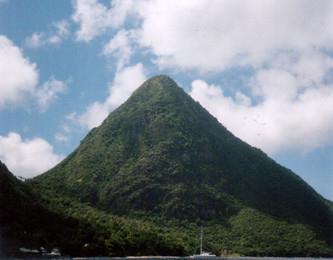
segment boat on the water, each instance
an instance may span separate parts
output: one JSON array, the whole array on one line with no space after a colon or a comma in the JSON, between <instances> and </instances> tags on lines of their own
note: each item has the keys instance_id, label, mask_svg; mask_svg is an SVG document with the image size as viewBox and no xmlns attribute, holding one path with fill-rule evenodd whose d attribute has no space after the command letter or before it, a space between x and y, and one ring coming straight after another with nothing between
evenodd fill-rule
<instances>
[{"instance_id":1,"label":"boat on the water","mask_svg":"<svg viewBox=\"0 0 333 260\"><path fill-rule=\"evenodd\" d=\"M216 258L216 255L214 254L209 253L211 252L206 252L202 251L200 254L195 255L191 255L190 258L205 258L203 259L210 258Z\"/></svg>"},{"instance_id":2,"label":"boat on the water","mask_svg":"<svg viewBox=\"0 0 333 260\"><path fill-rule=\"evenodd\" d=\"M200 254L196 254L189 256L192 258L200 258L204 259L209 258L216 258L216 255L209 252L207 252L203 251L203 227L201 226L200 243Z\"/></svg>"}]
</instances>

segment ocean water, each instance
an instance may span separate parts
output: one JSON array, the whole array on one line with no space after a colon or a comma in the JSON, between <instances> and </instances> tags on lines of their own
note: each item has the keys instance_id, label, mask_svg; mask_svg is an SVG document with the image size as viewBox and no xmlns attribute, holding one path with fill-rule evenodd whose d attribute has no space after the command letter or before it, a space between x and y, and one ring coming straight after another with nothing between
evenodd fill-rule
<instances>
[{"instance_id":1,"label":"ocean water","mask_svg":"<svg viewBox=\"0 0 333 260\"><path fill-rule=\"evenodd\" d=\"M145 257L72 257L40 258L10 258L10 260L48 260L52 259L61 260L193 260L193 258L187 257L162 257L149 256ZM214 258L209 257L205 258L199 258L200 260L204 259L211 260L215 259L216 260L320 260L333 260L333 258L325 258L303 257L218 257ZM6 258L1 258L1 260L6 260Z\"/></svg>"},{"instance_id":2,"label":"ocean water","mask_svg":"<svg viewBox=\"0 0 333 260\"><path fill-rule=\"evenodd\" d=\"M201 259L214 260L212 259L219 260L319 260L317 259L326 260L333 260L333 258L325 258L303 257L217 257L215 258L209 257L205 258L197 258L198 259L203 260ZM74 260L191 260L195 259L195 258L185 257L156 257L151 256L147 257L87 257L89 258L81 257L71 258Z\"/></svg>"}]
</instances>

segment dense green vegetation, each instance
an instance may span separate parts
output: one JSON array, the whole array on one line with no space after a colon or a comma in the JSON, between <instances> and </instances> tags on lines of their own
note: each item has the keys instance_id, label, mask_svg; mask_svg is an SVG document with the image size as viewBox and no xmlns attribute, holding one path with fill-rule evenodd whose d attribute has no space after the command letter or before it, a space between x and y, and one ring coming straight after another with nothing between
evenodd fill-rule
<instances>
[{"instance_id":1,"label":"dense green vegetation","mask_svg":"<svg viewBox=\"0 0 333 260\"><path fill-rule=\"evenodd\" d=\"M72 237L72 241L76 241L75 244L81 244L84 250L79 254L100 255L120 256L133 255L186 255L185 245L182 241L182 235L177 234L171 229L163 228L158 226L151 222L112 215L98 210L86 204L80 203L61 197L46 197L46 201L49 206L65 215L77 220L81 223L88 223L92 225L92 235L89 241L83 240L86 238L78 237Z\"/></svg>"},{"instance_id":2,"label":"dense green vegetation","mask_svg":"<svg viewBox=\"0 0 333 260\"><path fill-rule=\"evenodd\" d=\"M7 169L5 165L0 162L0 251L1 254L17 254L19 247L37 248L43 246L49 249L53 247L58 246L66 250L67 245L61 243L64 236L78 236L79 228L80 223L73 219L49 210L46 206L41 203L39 196L35 194L32 190L23 183L16 179Z\"/></svg>"},{"instance_id":3,"label":"dense green vegetation","mask_svg":"<svg viewBox=\"0 0 333 260\"><path fill-rule=\"evenodd\" d=\"M132 220L120 217L109 215L83 204L77 203L67 199L58 197L53 195L48 197L48 192L41 197L23 183L15 178L7 169L0 161L0 255L19 255L19 247L38 249L42 246L49 251L53 248L59 248L63 254L79 256L114 255L118 256L127 255L155 255L161 254L182 255L186 252L180 236L176 235L171 231L162 229L153 224L138 220Z\"/></svg>"},{"instance_id":4,"label":"dense green vegetation","mask_svg":"<svg viewBox=\"0 0 333 260\"><path fill-rule=\"evenodd\" d=\"M62 253L79 256L90 256L103 255L115 256L138 255L186 255L197 253L199 248L199 232L202 222L193 222L186 220L166 219L146 216L146 220L112 215L96 209L91 206L45 192L42 197L38 196L30 189L10 175L0 172L0 176L9 176L16 183L10 185L17 190L23 190L25 208L18 204L16 196L7 197L9 204L4 204L5 200L1 200L1 206L7 210L1 212L1 220L2 234L8 243L2 247L9 253L15 255L18 247L38 248L42 246L48 249L55 247L60 248ZM224 223L209 221L204 223L204 248L218 254L264 255L287 256L299 255L310 256L327 256L332 254L326 243L318 239L316 233L310 228L300 224L290 224L263 214L254 209L244 208ZM10 192L7 181L1 183L1 191L5 190Z\"/></svg>"},{"instance_id":5,"label":"dense green vegetation","mask_svg":"<svg viewBox=\"0 0 333 260\"><path fill-rule=\"evenodd\" d=\"M74 152L53 169L29 182L30 187L42 194L49 208L77 221L93 225L93 231L97 232L96 239L89 244L98 251L112 255L173 254L192 254L198 247L197 235L201 224L205 227L205 248L219 254L226 252L247 255L332 255L332 233L333 213L327 202L308 185L294 173L276 163L260 150L250 146L234 136L201 106L193 100L167 76L158 76L147 81L121 106L109 115L100 127L93 129Z\"/></svg>"}]
</instances>

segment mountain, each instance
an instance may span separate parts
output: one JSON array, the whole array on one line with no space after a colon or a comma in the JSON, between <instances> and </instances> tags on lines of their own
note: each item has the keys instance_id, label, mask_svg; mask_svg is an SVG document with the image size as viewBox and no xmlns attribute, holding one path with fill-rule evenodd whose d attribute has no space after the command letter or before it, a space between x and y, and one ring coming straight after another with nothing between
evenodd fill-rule
<instances>
[{"instance_id":1,"label":"mountain","mask_svg":"<svg viewBox=\"0 0 333 260\"><path fill-rule=\"evenodd\" d=\"M104 214L95 209L83 204L77 203L67 199L55 196L46 200L24 183L14 177L2 162L0 163L0 257L26 257L26 255L18 249L23 248L34 250L39 250L42 246L49 252L54 248L59 249L62 254L76 256L116 255L137 254L135 255L160 254L184 255L185 250L182 243L175 236L172 231L158 228L152 223L127 219Z\"/></svg>"},{"instance_id":2,"label":"mountain","mask_svg":"<svg viewBox=\"0 0 333 260\"><path fill-rule=\"evenodd\" d=\"M127 101L108 116L100 126L91 130L76 150L57 166L33 180L31 185L42 192L49 192L85 202L103 211L122 216L150 219L162 225L171 220L180 229L184 222L210 227L216 232L217 225L225 236L219 241L215 239L221 235L210 233L209 237L215 250L219 251L228 247L231 251L243 254L276 254L285 255L316 254L326 255L332 245L333 214L324 199L299 177L291 171L276 163L260 150L249 145L236 137L178 86L173 80L166 76L157 76L150 79L137 89ZM281 243L275 248L262 242L265 238L273 244L285 239L286 244ZM235 236L244 236L244 241L240 242ZM298 241L302 241L304 248L297 247ZM248 224L253 221L258 224L253 227ZM274 231L281 226L280 235Z\"/></svg>"},{"instance_id":3,"label":"mountain","mask_svg":"<svg viewBox=\"0 0 333 260\"><path fill-rule=\"evenodd\" d=\"M13 251L19 247L38 246L32 242L32 238L41 242L42 239L47 239L52 227L47 228L47 223L49 219L54 219L55 216L40 204L38 199L31 189L12 175L4 164L0 162L0 231L0 253L15 253Z\"/></svg>"},{"instance_id":4,"label":"mountain","mask_svg":"<svg viewBox=\"0 0 333 260\"><path fill-rule=\"evenodd\" d=\"M20 252L19 248L24 248L34 250L38 250L43 246L48 252L55 248L61 249L61 252L65 254L84 254L82 247L83 243L92 242L96 242L96 232L90 223L78 220L50 209L45 201L27 185L14 177L3 163L0 161L0 253L0 257L17 256L25 256L24 253Z\"/></svg>"}]
</instances>

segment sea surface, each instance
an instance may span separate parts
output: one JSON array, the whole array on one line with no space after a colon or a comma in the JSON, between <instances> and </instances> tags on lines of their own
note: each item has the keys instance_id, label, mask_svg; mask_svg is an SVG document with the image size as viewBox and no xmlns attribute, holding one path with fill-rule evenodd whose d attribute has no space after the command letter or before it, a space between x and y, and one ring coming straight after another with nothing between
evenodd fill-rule
<instances>
[{"instance_id":1,"label":"sea surface","mask_svg":"<svg viewBox=\"0 0 333 260\"><path fill-rule=\"evenodd\" d=\"M192 260L195 258L185 257L161 257L151 256L147 256L145 257L63 257L49 258L51 257L45 258L10 258L10 260L48 260L52 259L61 260ZM300 257L217 257L215 258L209 257L205 258L196 258L202 260L208 259L206 260L264 260L320 260L333 260L333 258L328 258ZM1 258L1 260L6 260L3 258Z\"/></svg>"},{"instance_id":2,"label":"sea surface","mask_svg":"<svg viewBox=\"0 0 333 260\"><path fill-rule=\"evenodd\" d=\"M319 260L317 259L326 260L333 260L333 258L323 258L317 257L319 258L309 257L213 257L215 258L209 257L206 258L202 257L198 258L184 257L157 257L150 256L146 257L79 257L69 258L67 259L80 260L193 260L197 259L202 260L206 259L209 260L259 260Z\"/></svg>"},{"instance_id":3,"label":"sea surface","mask_svg":"<svg viewBox=\"0 0 333 260\"><path fill-rule=\"evenodd\" d=\"M320 260L333 260L333 258L311 257L212 257L214 258L210 257L205 258L203 257L198 258L184 257L160 257L148 256L146 257L79 257L69 258L67 259L80 260L196 260L194 259L201 260L206 260L204 259L211 260L263 260Z\"/></svg>"}]
</instances>

